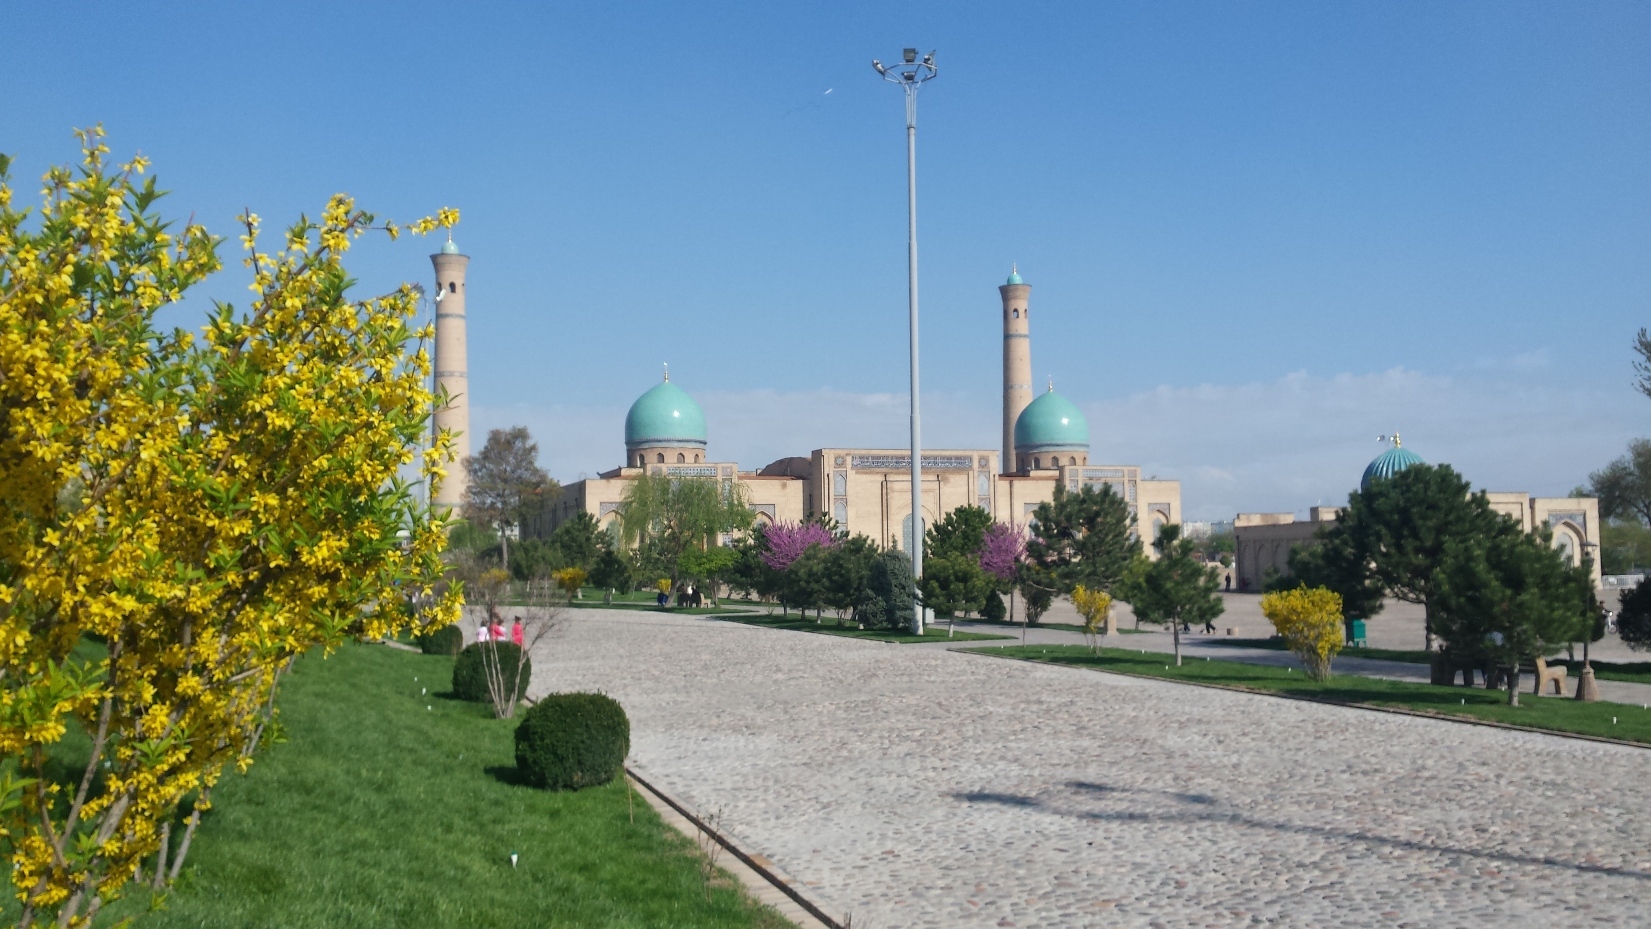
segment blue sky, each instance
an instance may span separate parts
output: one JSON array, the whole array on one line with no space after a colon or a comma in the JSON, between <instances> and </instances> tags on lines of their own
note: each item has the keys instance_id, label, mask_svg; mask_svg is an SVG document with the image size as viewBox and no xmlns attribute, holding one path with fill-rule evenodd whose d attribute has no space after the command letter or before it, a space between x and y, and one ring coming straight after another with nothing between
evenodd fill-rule
<instances>
[{"instance_id":1,"label":"blue sky","mask_svg":"<svg viewBox=\"0 0 1651 929\"><path fill-rule=\"evenodd\" d=\"M249 206L274 227L343 189L377 212L402 219L456 205L470 272L470 369L477 427L529 424L554 475L569 480L619 463L624 408L671 362L674 379L707 407L713 456L752 466L824 445L899 444L904 432L904 159L900 96L868 67L909 44L936 49L942 75L922 95L919 145L927 444L995 446L1000 372L997 286L1015 261L1034 288L1033 368L1089 413L1095 457L1182 479L1187 514L1205 519L1340 500L1393 428L1429 461L1451 461L1484 487L1562 494L1647 431L1651 402L1632 391L1630 339L1651 313L1651 6L1642 3L552 4L282 3L137 5L6 4L0 13L10 55L0 134L24 193L46 165L73 157L70 127L103 121L116 154L142 149L173 194L166 208L233 236L232 216ZM363 245L356 265L364 290L430 277L425 243ZM229 272L174 315L189 322L208 296L244 300L244 279Z\"/></svg>"}]
</instances>

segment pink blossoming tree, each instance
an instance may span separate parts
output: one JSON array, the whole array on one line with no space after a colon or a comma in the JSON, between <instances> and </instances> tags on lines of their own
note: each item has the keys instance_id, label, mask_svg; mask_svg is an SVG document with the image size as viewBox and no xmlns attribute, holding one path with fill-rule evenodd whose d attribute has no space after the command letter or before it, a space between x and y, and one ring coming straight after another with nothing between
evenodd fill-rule
<instances>
[{"instance_id":1,"label":"pink blossoming tree","mask_svg":"<svg viewBox=\"0 0 1651 929\"><path fill-rule=\"evenodd\" d=\"M818 545L822 548L833 548L839 541L825 526L815 522L795 523L780 522L768 526L764 531L766 550L760 553L761 560L772 570L785 571L812 546Z\"/></svg>"}]
</instances>

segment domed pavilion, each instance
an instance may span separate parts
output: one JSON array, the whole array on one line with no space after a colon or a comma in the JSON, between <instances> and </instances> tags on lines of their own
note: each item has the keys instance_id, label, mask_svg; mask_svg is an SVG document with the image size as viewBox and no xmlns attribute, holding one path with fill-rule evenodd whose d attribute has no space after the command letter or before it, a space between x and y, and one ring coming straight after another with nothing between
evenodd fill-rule
<instances>
[{"instance_id":1,"label":"domed pavilion","mask_svg":"<svg viewBox=\"0 0 1651 929\"><path fill-rule=\"evenodd\" d=\"M632 467L642 467L651 463L666 464L703 463L707 444L707 431L702 409L687 393L671 383L667 371L663 381L642 394L631 406L625 419L625 437L627 464Z\"/></svg>"},{"instance_id":2,"label":"domed pavilion","mask_svg":"<svg viewBox=\"0 0 1651 929\"><path fill-rule=\"evenodd\" d=\"M1078 467L1088 464L1089 430L1086 418L1075 404L1055 392L1051 383L1047 391L1027 405L1015 422L1014 443L1017 458L1015 470L1022 472L1037 470L1056 470L1063 466Z\"/></svg>"},{"instance_id":3,"label":"domed pavilion","mask_svg":"<svg viewBox=\"0 0 1651 929\"><path fill-rule=\"evenodd\" d=\"M1392 446L1373 459L1364 470L1360 483L1360 490L1368 491L1375 480L1382 479L1389 479L1404 469L1425 463L1423 459L1410 450L1402 447L1400 437L1395 433L1391 438Z\"/></svg>"}]
</instances>

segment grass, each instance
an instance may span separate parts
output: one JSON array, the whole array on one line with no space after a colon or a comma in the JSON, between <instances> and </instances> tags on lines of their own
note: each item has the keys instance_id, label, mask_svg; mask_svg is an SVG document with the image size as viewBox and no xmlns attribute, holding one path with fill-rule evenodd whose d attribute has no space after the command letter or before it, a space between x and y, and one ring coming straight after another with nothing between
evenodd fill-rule
<instances>
[{"instance_id":1,"label":"grass","mask_svg":"<svg viewBox=\"0 0 1651 929\"><path fill-rule=\"evenodd\" d=\"M1424 650L1389 649L1347 646L1337 653L1341 656L1419 664L1429 664L1431 655ZM1218 638L1201 640L1201 644L1223 646L1253 648L1283 651L1288 649L1281 639L1263 638Z\"/></svg>"},{"instance_id":2,"label":"grass","mask_svg":"<svg viewBox=\"0 0 1651 929\"><path fill-rule=\"evenodd\" d=\"M1625 682L1651 684L1651 662L1615 662L1592 659L1591 663L1597 679ZM1345 656L1421 664L1429 664L1432 656L1424 650L1403 650L1356 647L1348 647L1341 650L1340 655ZM1245 639L1205 640L1203 644L1221 645L1276 650L1286 650L1281 639ZM1555 664L1566 664L1573 679L1581 674L1582 661L1556 661Z\"/></svg>"},{"instance_id":3,"label":"grass","mask_svg":"<svg viewBox=\"0 0 1651 929\"><path fill-rule=\"evenodd\" d=\"M692 842L664 825L641 797L634 798L634 824L624 781L576 792L548 792L517 785L513 759L513 720L493 720L483 707L419 692L448 690L452 660L357 644L324 659L315 654L302 660L283 689L279 706L290 741L268 749L246 776L227 774L201 827L178 887L161 901L140 890L113 905L107 922L138 914L137 929L181 927L385 927L784 927L790 923L745 897L725 874L707 886Z\"/></svg>"},{"instance_id":4,"label":"grass","mask_svg":"<svg viewBox=\"0 0 1651 929\"><path fill-rule=\"evenodd\" d=\"M862 629L849 625L837 625L835 618L817 622L813 619L798 619L794 614L788 617L757 614L724 617L727 621L778 629L807 632L894 643L915 643L920 642L1005 640L1013 637L959 631L949 637L943 621L927 625L923 637L880 629Z\"/></svg>"},{"instance_id":5,"label":"grass","mask_svg":"<svg viewBox=\"0 0 1651 929\"><path fill-rule=\"evenodd\" d=\"M1027 628L1066 631L1078 633L1084 633L1084 626L1077 624L1039 622L1030 624ZM1002 620L991 620L980 618L972 618L962 621L990 625L1001 626L1018 630L1022 628L1024 624L1018 621ZM1120 634L1143 634L1156 630L1139 629L1118 627L1115 631Z\"/></svg>"},{"instance_id":6,"label":"grass","mask_svg":"<svg viewBox=\"0 0 1651 929\"><path fill-rule=\"evenodd\" d=\"M1268 693L1284 694L1347 704L1393 707L1448 716L1463 716L1554 731L1620 739L1651 744L1651 711L1615 703L1585 703L1566 698L1540 697L1521 692L1519 707L1506 706L1506 692L1460 687L1443 687L1334 674L1326 683L1313 682L1300 672L1228 661L1188 658L1183 666L1175 667L1167 654L1103 648L1097 657L1085 646L1012 646L968 650L972 653L1022 659L1186 682L1223 685Z\"/></svg>"}]
</instances>

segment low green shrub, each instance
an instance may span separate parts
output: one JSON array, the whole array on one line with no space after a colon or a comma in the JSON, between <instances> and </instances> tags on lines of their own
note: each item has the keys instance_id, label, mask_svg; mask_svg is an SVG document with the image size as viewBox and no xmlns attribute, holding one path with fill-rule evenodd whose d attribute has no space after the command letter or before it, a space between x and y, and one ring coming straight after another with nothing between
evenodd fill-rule
<instances>
[{"instance_id":1,"label":"low green shrub","mask_svg":"<svg viewBox=\"0 0 1651 929\"><path fill-rule=\"evenodd\" d=\"M423 653L434 655L458 656L464 647L464 632L456 625L449 625L417 636L415 640Z\"/></svg>"},{"instance_id":2,"label":"low green shrub","mask_svg":"<svg viewBox=\"0 0 1651 929\"><path fill-rule=\"evenodd\" d=\"M474 643L461 651L455 663L453 675L453 693L460 699L476 702L491 702L492 697L488 686L484 654L484 649L495 649L505 689L509 691L515 678L521 647L509 642ZM519 695L526 694L531 674L531 660L521 663Z\"/></svg>"},{"instance_id":3,"label":"low green shrub","mask_svg":"<svg viewBox=\"0 0 1651 929\"><path fill-rule=\"evenodd\" d=\"M578 789L607 783L620 774L630 746L628 718L619 704L606 695L591 693L561 693L547 696L528 711L515 731L515 754L518 771L530 784L547 789Z\"/></svg>"},{"instance_id":4,"label":"low green shrub","mask_svg":"<svg viewBox=\"0 0 1651 929\"><path fill-rule=\"evenodd\" d=\"M1002 597L998 592L992 591L988 595L981 612L982 618L991 621L1003 621L1007 615L1007 609Z\"/></svg>"}]
</instances>

